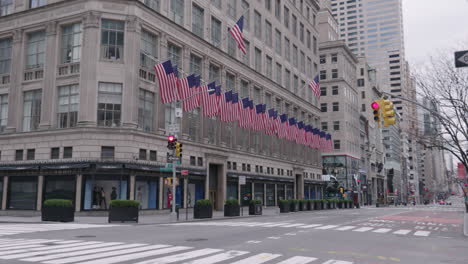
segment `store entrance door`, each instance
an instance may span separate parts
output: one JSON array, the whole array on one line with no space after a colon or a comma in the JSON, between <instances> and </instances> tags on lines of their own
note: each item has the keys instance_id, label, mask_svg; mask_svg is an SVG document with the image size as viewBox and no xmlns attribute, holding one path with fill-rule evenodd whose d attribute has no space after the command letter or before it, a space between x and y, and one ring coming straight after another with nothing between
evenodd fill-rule
<instances>
[{"instance_id":1,"label":"store entrance door","mask_svg":"<svg viewBox=\"0 0 468 264\"><path fill-rule=\"evenodd\" d=\"M210 164L209 167L209 198L210 200L213 204L214 209L216 209L218 204L217 202L218 178L218 165L214 164Z\"/></svg>"}]
</instances>

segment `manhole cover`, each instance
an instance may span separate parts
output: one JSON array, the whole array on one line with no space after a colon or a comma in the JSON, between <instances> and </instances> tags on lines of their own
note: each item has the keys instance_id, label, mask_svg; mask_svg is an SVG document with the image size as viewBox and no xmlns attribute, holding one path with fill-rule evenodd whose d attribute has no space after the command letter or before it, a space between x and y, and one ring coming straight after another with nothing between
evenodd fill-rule
<instances>
[{"instance_id":1,"label":"manhole cover","mask_svg":"<svg viewBox=\"0 0 468 264\"><path fill-rule=\"evenodd\" d=\"M75 236L78 238L93 238L97 236L92 235L82 235L80 236Z\"/></svg>"},{"instance_id":2,"label":"manhole cover","mask_svg":"<svg viewBox=\"0 0 468 264\"><path fill-rule=\"evenodd\" d=\"M199 238L196 238L192 239L187 239L186 242L194 242L205 241L209 239Z\"/></svg>"}]
</instances>

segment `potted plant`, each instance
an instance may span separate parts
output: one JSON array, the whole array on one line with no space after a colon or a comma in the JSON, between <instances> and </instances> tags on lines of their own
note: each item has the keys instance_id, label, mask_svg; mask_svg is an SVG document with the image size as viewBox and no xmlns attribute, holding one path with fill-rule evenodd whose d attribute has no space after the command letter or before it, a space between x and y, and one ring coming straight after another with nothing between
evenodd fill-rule
<instances>
[{"instance_id":1,"label":"potted plant","mask_svg":"<svg viewBox=\"0 0 468 264\"><path fill-rule=\"evenodd\" d=\"M353 209L354 207L354 202L353 201L349 201L349 209Z\"/></svg>"},{"instance_id":2,"label":"potted plant","mask_svg":"<svg viewBox=\"0 0 468 264\"><path fill-rule=\"evenodd\" d=\"M305 199L299 201L299 211L306 211L308 207L308 205L306 204L308 204L307 200L303 200Z\"/></svg>"},{"instance_id":3,"label":"potted plant","mask_svg":"<svg viewBox=\"0 0 468 264\"><path fill-rule=\"evenodd\" d=\"M249 203L249 215L262 215L262 204L261 200L251 200Z\"/></svg>"},{"instance_id":4,"label":"potted plant","mask_svg":"<svg viewBox=\"0 0 468 264\"><path fill-rule=\"evenodd\" d=\"M290 204L289 200L281 200L279 201L280 213L286 213L290 212Z\"/></svg>"},{"instance_id":5,"label":"potted plant","mask_svg":"<svg viewBox=\"0 0 468 264\"><path fill-rule=\"evenodd\" d=\"M237 199L228 199L225 201L224 210L224 216L234 217L235 216L240 216L240 207L239 203Z\"/></svg>"},{"instance_id":6,"label":"potted plant","mask_svg":"<svg viewBox=\"0 0 468 264\"><path fill-rule=\"evenodd\" d=\"M337 200L337 207L340 209L342 209L342 200Z\"/></svg>"},{"instance_id":7,"label":"potted plant","mask_svg":"<svg viewBox=\"0 0 468 264\"><path fill-rule=\"evenodd\" d=\"M74 222L74 211L73 204L71 200L56 199L48 199L50 200L45 200L42 208L41 215L42 221L47 221L68 222Z\"/></svg>"},{"instance_id":8,"label":"potted plant","mask_svg":"<svg viewBox=\"0 0 468 264\"><path fill-rule=\"evenodd\" d=\"M307 201L307 210L311 211L309 210L314 210L314 205L313 200L309 199Z\"/></svg>"},{"instance_id":9,"label":"potted plant","mask_svg":"<svg viewBox=\"0 0 468 264\"><path fill-rule=\"evenodd\" d=\"M195 219L208 218L212 218L213 211L212 202L209 200L199 200L195 203L194 210L194 217Z\"/></svg>"},{"instance_id":10,"label":"potted plant","mask_svg":"<svg viewBox=\"0 0 468 264\"><path fill-rule=\"evenodd\" d=\"M319 200L316 199L312 200L312 201L314 209L315 210L320 210L318 201Z\"/></svg>"},{"instance_id":11,"label":"potted plant","mask_svg":"<svg viewBox=\"0 0 468 264\"><path fill-rule=\"evenodd\" d=\"M130 200L111 200L109 210L108 218L108 222L110 223L114 221L121 222L130 221L134 221L138 223L139 209L139 203L138 201Z\"/></svg>"},{"instance_id":12,"label":"potted plant","mask_svg":"<svg viewBox=\"0 0 468 264\"><path fill-rule=\"evenodd\" d=\"M293 200L290 200L290 211L293 212L298 212L299 210L299 201L295 199L291 199Z\"/></svg>"}]
</instances>

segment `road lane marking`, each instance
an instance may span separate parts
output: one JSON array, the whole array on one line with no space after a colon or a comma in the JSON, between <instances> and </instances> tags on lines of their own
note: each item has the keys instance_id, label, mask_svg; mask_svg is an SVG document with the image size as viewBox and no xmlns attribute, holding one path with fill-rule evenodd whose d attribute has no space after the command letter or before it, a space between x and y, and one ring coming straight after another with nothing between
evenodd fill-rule
<instances>
[{"instance_id":1,"label":"road lane marking","mask_svg":"<svg viewBox=\"0 0 468 264\"><path fill-rule=\"evenodd\" d=\"M417 231L413 234L416 236L426 236L424 237L430 236L428 235L432 232L428 231Z\"/></svg>"},{"instance_id":2,"label":"road lane marking","mask_svg":"<svg viewBox=\"0 0 468 264\"><path fill-rule=\"evenodd\" d=\"M192 249L192 247L176 246L177 247L162 248L162 249L146 251L147 252L136 253L127 255L110 257L110 258L99 259L85 262L80 262L80 264L110 264L123 262L131 260L140 259L142 258L155 256L165 254L171 253L179 251ZM166 245L158 245L161 246L168 246Z\"/></svg>"},{"instance_id":3,"label":"road lane marking","mask_svg":"<svg viewBox=\"0 0 468 264\"><path fill-rule=\"evenodd\" d=\"M73 251L78 244L79 248L85 246L95 246L98 244L102 244L102 242L96 242L92 241L90 242L85 242L75 243L58 246L45 246L31 249L27 250L16 250L8 252L8 255L4 255L0 256L0 259L11 259L20 258L31 257L37 255L42 254L42 252L32 252L30 251L43 250L53 251L58 250L67 250Z\"/></svg>"},{"instance_id":4,"label":"road lane marking","mask_svg":"<svg viewBox=\"0 0 468 264\"><path fill-rule=\"evenodd\" d=\"M247 243L253 243L254 244L261 243L261 241L254 240L251 240L246 242Z\"/></svg>"},{"instance_id":5,"label":"road lane marking","mask_svg":"<svg viewBox=\"0 0 468 264\"><path fill-rule=\"evenodd\" d=\"M371 232L378 233L387 233L393 229L384 228L380 228L378 229L377 229Z\"/></svg>"},{"instance_id":6,"label":"road lane marking","mask_svg":"<svg viewBox=\"0 0 468 264\"><path fill-rule=\"evenodd\" d=\"M343 261L339 260L335 260L331 259L333 260L329 260L321 264L353 264L353 262Z\"/></svg>"},{"instance_id":7,"label":"road lane marking","mask_svg":"<svg viewBox=\"0 0 468 264\"><path fill-rule=\"evenodd\" d=\"M356 226L342 226L344 227L340 227L333 230L344 231L345 231L356 228Z\"/></svg>"},{"instance_id":8,"label":"road lane marking","mask_svg":"<svg viewBox=\"0 0 468 264\"><path fill-rule=\"evenodd\" d=\"M200 259L185 262L182 264L212 264L224 261L247 254L250 252L244 251L238 251L232 250L230 251L229 251Z\"/></svg>"},{"instance_id":9,"label":"road lane marking","mask_svg":"<svg viewBox=\"0 0 468 264\"><path fill-rule=\"evenodd\" d=\"M371 227L362 227L354 230L351 231L358 232L366 232L375 228Z\"/></svg>"},{"instance_id":10,"label":"road lane marking","mask_svg":"<svg viewBox=\"0 0 468 264\"><path fill-rule=\"evenodd\" d=\"M316 229L323 230L330 229L338 227L337 225L327 225L323 226L315 228Z\"/></svg>"},{"instance_id":11,"label":"road lane marking","mask_svg":"<svg viewBox=\"0 0 468 264\"><path fill-rule=\"evenodd\" d=\"M276 240L281 238L282 237L278 237L272 236L274 237L266 237L269 239L275 239Z\"/></svg>"},{"instance_id":12,"label":"road lane marking","mask_svg":"<svg viewBox=\"0 0 468 264\"><path fill-rule=\"evenodd\" d=\"M295 233L286 233L285 235L291 236L295 236L297 234Z\"/></svg>"},{"instance_id":13,"label":"road lane marking","mask_svg":"<svg viewBox=\"0 0 468 264\"><path fill-rule=\"evenodd\" d=\"M281 256L281 254L280 254L261 253L248 258L247 258L231 263L232 264L258 264L266 262L272 260Z\"/></svg>"},{"instance_id":14,"label":"road lane marking","mask_svg":"<svg viewBox=\"0 0 468 264\"><path fill-rule=\"evenodd\" d=\"M102 253L90 255L78 256L48 261L43 262L49 264L63 264L77 262L85 261L95 259L109 257L114 257L117 255L129 254L144 251L171 247L168 245L152 245L150 246L146 246L135 248L128 249L124 250L113 251Z\"/></svg>"},{"instance_id":15,"label":"road lane marking","mask_svg":"<svg viewBox=\"0 0 468 264\"><path fill-rule=\"evenodd\" d=\"M393 232L393 234L402 235L406 235L411 232L411 230L407 230L403 229L404 230L400 230Z\"/></svg>"},{"instance_id":16,"label":"road lane marking","mask_svg":"<svg viewBox=\"0 0 468 264\"><path fill-rule=\"evenodd\" d=\"M282 226L292 224L290 223L278 223L274 224L271 224L264 227L281 227Z\"/></svg>"},{"instance_id":17,"label":"road lane marking","mask_svg":"<svg viewBox=\"0 0 468 264\"><path fill-rule=\"evenodd\" d=\"M291 225L286 225L280 227L295 227L306 226L303 224L289 224Z\"/></svg>"},{"instance_id":18,"label":"road lane marking","mask_svg":"<svg viewBox=\"0 0 468 264\"><path fill-rule=\"evenodd\" d=\"M285 260L278 263L276 264L306 264L314 261L318 259L316 258L310 257L296 256Z\"/></svg>"},{"instance_id":19,"label":"road lane marking","mask_svg":"<svg viewBox=\"0 0 468 264\"><path fill-rule=\"evenodd\" d=\"M165 264L177 262L189 259L191 259L208 255L222 251L223 250L219 249L205 248L206 249L201 249L173 255L168 256L155 259L146 260L146 261L139 262L136 264Z\"/></svg>"},{"instance_id":20,"label":"road lane marking","mask_svg":"<svg viewBox=\"0 0 468 264\"><path fill-rule=\"evenodd\" d=\"M322 226L322 224L310 224L312 225L308 225L297 227L300 228L312 228L320 226Z\"/></svg>"}]
</instances>

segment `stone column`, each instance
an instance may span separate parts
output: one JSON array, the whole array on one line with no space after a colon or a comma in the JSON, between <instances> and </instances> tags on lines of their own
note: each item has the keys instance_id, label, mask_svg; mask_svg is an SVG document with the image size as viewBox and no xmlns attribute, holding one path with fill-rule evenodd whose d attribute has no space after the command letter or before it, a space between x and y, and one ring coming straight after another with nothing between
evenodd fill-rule
<instances>
[{"instance_id":1,"label":"stone column","mask_svg":"<svg viewBox=\"0 0 468 264\"><path fill-rule=\"evenodd\" d=\"M130 187L129 200L135 200L135 184L136 176L134 175L130 175L130 183L129 185Z\"/></svg>"},{"instance_id":2,"label":"stone column","mask_svg":"<svg viewBox=\"0 0 468 264\"><path fill-rule=\"evenodd\" d=\"M81 202L82 186L83 176L81 175L76 175L76 179L75 194L75 211L78 212L81 210Z\"/></svg>"},{"instance_id":3,"label":"stone column","mask_svg":"<svg viewBox=\"0 0 468 264\"><path fill-rule=\"evenodd\" d=\"M158 81L156 79L156 95L155 100L157 108L156 112L158 116L157 117L158 122L157 123L158 132L161 134L165 134L165 117L166 107L164 104L160 103L161 99L160 90L158 85ZM160 54L159 59L164 62L167 58L167 36L164 32L160 34L159 47L158 54Z\"/></svg>"},{"instance_id":4,"label":"stone column","mask_svg":"<svg viewBox=\"0 0 468 264\"><path fill-rule=\"evenodd\" d=\"M8 188L7 188L9 181L9 176L4 176L3 179L3 188L2 197L1 210L6 210L7 204L7 194Z\"/></svg>"},{"instance_id":5,"label":"stone column","mask_svg":"<svg viewBox=\"0 0 468 264\"><path fill-rule=\"evenodd\" d=\"M299 182L297 184L297 199L303 199L304 197L304 176L303 174L299 176Z\"/></svg>"},{"instance_id":6,"label":"stone column","mask_svg":"<svg viewBox=\"0 0 468 264\"><path fill-rule=\"evenodd\" d=\"M158 209L163 209L163 194L164 188L163 190L164 185L164 181L163 177L159 177L159 189L158 202L159 200L158 205Z\"/></svg>"},{"instance_id":7,"label":"stone column","mask_svg":"<svg viewBox=\"0 0 468 264\"><path fill-rule=\"evenodd\" d=\"M207 174L206 172L205 187L205 199L210 199L209 186L210 188L209 181L210 175L209 170L210 164L208 160L206 162L207 167L206 165Z\"/></svg>"},{"instance_id":8,"label":"stone column","mask_svg":"<svg viewBox=\"0 0 468 264\"><path fill-rule=\"evenodd\" d=\"M46 33L46 53L44 69L44 77L42 91L42 102L41 107L42 107L40 120L39 129L44 130L49 129L52 125L54 109L56 104L54 99L57 98L57 91L55 83L56 77L58 47L57 46L57 21L52 21L47 24Z\"/></svg>"},{"instance_id":9,"label":"stone column","mask_svg":"<svg viewBox=\"0 0 468 264\"><path fill-rule=\"evenodd\" d=\"M22 99L22 90L20 89L23 78L25 55L23 43L23 32L20 28L14 31L12 47L12 58L16 58L11 60L10 85L9 94L8 115L6 133L13 133L21 130L21 115L23 111L22 107L23 105L21 101ZM17 87L14 90L13 87Z\"/></svg>"},{"instance_id":10,"label":"stone column","mask_svg":"<svg viewBox=\"0 0 468 264\"><path fill-rule=\"evenodd\" d=\"M186 177L185 179L184 177L184 181L183 192L184 193L183 200L183 206L184 204L183 208L187 209L188 208L187 203L187 198L188 182L188 177Z\"/></svg>"},{"instance_id":11,"label":"stone column","mask_svg":"<svg viewBox=\"0 0 468 264\"><path fill-rule=\"evenodd\" d=\"M226 172L227 174L226 166L224 165L225 163L221 165L218 165L218 185L217 196L218 204L217 202L218 207L217 211L218 210L222 211L224 208L224 203L226 198L227 182L227 177Z\"/></svg>"},{"instance_id":12,"label":"stone column","mask_svg":"<svg viewBox=\"0 0 468 264\"><path fill-rule=\"evenodd\" d=\"M268 205L267 204L267 197L266 190L267 192L266 183L264 183L264 193L263 197L264 201L264 206Z\"/></svg>"},{"instance_id":13,"label":"stone column","mask_svg":"<svg viewBox=\"0 0 468 264\"><path fill-rule=\"evenodd\" d=\"M101 13L94 11L88 11L83 18L83 36L81 58L81 64L80 69L81 73L80 78L80 109L78 117L78 126L84 126L93 127L97 125L97 96L98 98L97 68L100 52L99 38L100 30L100 25Z\"/></svg>"},{"instance_id":14,"label":"stone column","mask_svg":"<svg viewBox=\"0 0 468 264\"><path fill-rule=\"evenodd\" d=\"M255 186L254 182L251 182L251 186L252 184L251 189L251 200L255 200Z\"/></svg>"},{"instance_id":15,"label":"stone column","mask_svg":"<svg viewBox=\"0 0 468 264\"><path fill-rule=\"evenodd\" d=\"M38 176L37 193L36 209L37 211L41 211L43 195L43 190L44 176L40 175L42 176Z\"/></svg>"},{"instance_id":16,"label":"stone column","mask_svg":"<svg viewBox=\"0 0 468 264\"><path fill-rule=\"evenodd\" d=\"M277 184L273 185L275 186L275 206L278 206L278 201L277 203L278 199Z\"/></svg>"}]
</instances>

